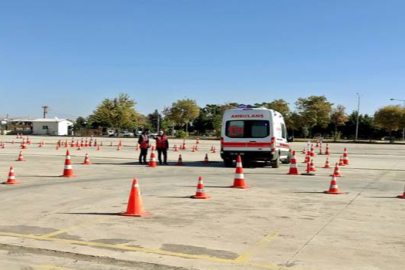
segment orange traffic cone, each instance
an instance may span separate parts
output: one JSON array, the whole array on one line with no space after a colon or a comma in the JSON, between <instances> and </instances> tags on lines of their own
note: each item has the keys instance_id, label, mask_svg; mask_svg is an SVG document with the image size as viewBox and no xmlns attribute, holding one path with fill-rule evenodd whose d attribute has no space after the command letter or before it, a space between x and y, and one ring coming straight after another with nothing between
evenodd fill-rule
<instances>
[{"instance_id":1,"label":"orange traffic cone","mask_svg":"<svg viewBox=\"0 0 405 270\"><path fill-rule=\"evenodd\" d=\"M313 145L311 145L310 155L311 157L315 157L315 153Z\"/></svg>"},{"instance_id":2,"label":"orange traffic cone","mask_svg":"<svg viewBox=\"0 0 405 270\"><path fill-rule=\"evenodd\" d=\"M310 176L314 176L315 174L311 172L311 166L309 161L307 164L306 172L301 174L302 175Z\"/></svg>"},{"instance_id":3,"label":"orange traffic cone","mask_svg":"<svg viewBox=\"0 0 405 270\"><path fill-rule=\"evenodd\" d=\"M323 167L324 168L332 168L330 166L329 159L327 156L325 164Z\"/></svg>"},{"instance_id":4,"label":"orange traffic cone","mask_svg":"<svg viewBox=\"0 0 405 270\"><path fill-rule=\"evenodd\" d=\"M126 212L120 214L124 216L143 217L148 216L151 214L149 212L145 212L143 208L143 204L140 190L138 182L139 181L135 178L133 181L131 188L130 196L128 201L127 210Z\"/></svg>"},{"instance_id":5,"label":"orange traffic cone","mask_svg":"<svg viewBox=\"0 0 405 270\"><path fill-rule=\"evenodd\" d=\"M315 167L313 159L312 159L310 163L310 171L312 172L316 172L317 171Z\"/></svg>"},{"instance_id":6,"label":"orange traffic cone","mask_svg":"<svg viewBox=\"0 0 405 270\"><path fill-rule=\"evenodd\" d=\"M292 155L290 166L289 173L287 174L292 175L297 175L299 174L297 165L297 161L295 155L295 150L294 152L293 150Z\"/></svg>"},{"instance_id":7,"label":"orange traffic cone","mask_svg":"<svg viewBox=\"0 0 405 270\"><path fill-rule=\"evenodd\" d=\"M157 167L156 158L154 151L152 150L149 163L148 166L148 167L152 167L153 168Z\"/></svg>"},{"instance_id":8,"label":"orange traffic cone","mask_svg":"<svg viewBox=\"0 0 405 270\"><path fill-rule=\"evenodd\" d=\"M303 163L310 163L310 156L309 152L308 152L305 157L305 159Z\"/></svg>"},{"instance_id":9,"label":"orange traffic cone","mask_svg":"<svg viewBox=\"0 0 405 270\"><path fill-rule=\"evenodd\" d=\"M236 166L235 176L233 186L230 187L235 188L245 189L248 188L248 187L249 186L245 185L243 169L242 165L242 161L240 155L238 155Z\"/></svg>"},{"instance_id":10,"label":"orange traffic cone","mask_svg":"<svg viewBox=\"0 0 405 270\"><path fill-rule=\"evenodd\" d=\"M216 153L216 149L215 146L212 152L212 153Z\"/></svg>"},{"instance_id":11,"label":"orange traffic cone","mask_svg":"<svg viewBox=\"0 0 405 270\"><path fill-rule=\"evenodd\" d=\"M63 175L60 176L62 177L74 177L74 175L71 162L70 153L67 149L65 162Z\"/></svg>"},{"instance_id":12,"label":"orange traffic cone","mask_svg":"<svg viewBox=\"0 0 405 270\"><path fill-rule=\"evenodd\" d=\"M323 155L322 144L320 144L319 149L318 155Z\"/></svg>"},{"instance_id":13,"label":"orange traffic cone","mask_svg":"<svg viewBox=\"0 0 405 270\"><path fill-rule=\"evenodd\" d=\"M183 143L182 150L186 150L186 145L184 140Z\"/></svg>"},{"instance_id":14,"label":"orange traffic cone","mask_svg":"<svg viewBox=\"0 0 405 270\"><path fill-rule=\"evenodd\" d=\"M86 153L85 156L84 160L83 165L91 165L91 163L89 159L88 153Z\"/></svg>"},{"instance_id":15,"label":"orange traffic cone","mask_svg":"<svg viewBox=\"0 0 405 270\"><path fill-rule=\"evenodd\" d=\"M342 176L340 170L339 165L338 167L338 163L336 163L334 171L332 175L329 176L341 177Z\"/></svg>"},{"instance_id":16,"label":"orange traffic cone","mask_svg":"<svg viewBox=\"0 0 405 270\"><path fill-rule=\"evenodd\" d=\"M206 155L203 162L204 164L208 164L209 163L208 154L206 154Z\"/></svg>"},{"instance_id":17,"label":"orange traffic cone","mask_svg":"<svg viewBox=\"0 0 405 270\"><path fill-rule=\"evenodd\" d=\"M25 161L24 157L23 156L22 151L20 151L18 158L16 161Z\"/></svg>"},{"instance_id":18,"label":"orange traffic cone","mask_svg":"<svg viewBox=\"0 0 405 270\"><path fill-rule=\"evenodd\" d=\"M20 182L18 182L15 178L14 170L12 166L11 165L7 181L2 183L5 184L9 184L11 185L16 184L20 184Z\"/></svg>"},{"instance_id":19,"label":"orange traffic cone","mask_svg":"<svg viewBox=\"0 0 405 270\"><path fill-rule=\"evenodd\" d=\"M329 147L327 143L326 146L325 155L330 155Z\"/></svg>"},{"instance_id":20,"label":"orange traffic cone","mask_svg":"<svg viewBox=\"0 0 405 270\"><path fill-rule=\"evenodd\" d=\"M193 145L192 150L191 152L195 152L195 147Z\"/></svg>"},{"instance_id":21,"label":"orange traffic cone","mask_svg":"<svg viewBox=\"0 0 405 270\"><path fill-rule=\"evenodd\" d=\"M301 153L304 154L306 154L306 149L304 148Z\"/></svg>"},{"instance_id":22,"label":"orange traffic cone","mask_svg":"<svg viewBox=\"0 0 405 270\"><path fill-rule=\"evenodd\" d=\"M4 142L1 147L1 148L5 149L3 148L6 148L6 144Z\"/></svg>"},{"instance_id":23,"label":"orange traffic cone","mask_svg":"<svg viewBox=\"0 0 405 270\"><path fill-rule=\"evenodd\" d=\"M337 181L336 176L333 176L330 184L330 187L328 191L324 191L324 193L329 194L341 194L341 192L339 190Z\"/></svg>"},{"instance_id":24,"label":"orange traffic cone","mask_svg":"<svg viewBox=\"0 0 405 270\"><path fill-rule=\"evenodd\" d=\"M192 196L190 196L190 198L199 199L207 199L211 197L205 193L204 190L203 178L201 177L199 177L197 187L196 194Z\"/></svg>"},{"instance_id":25,"label":"orange traffic cone","mask_svg":"<svg viewBox=\"0 0 405 270\"><path fill-rule=\"evenodd\" d=\"M396 198L405 199L405 188L404 191L403 195L396 196L398 197Z\"/></svg>"},{"instance_id":26,"label":"orange traffic cone","mask_svg":"<svg viewBox=\"0 0 405 270\"><path fill-rule=\"evenodd\" d=\"M27 145L26 147L24 140L21 145L21 149L27 149Z\"/></svg>"},{"instance_id":27,"label":"orange traffic cone","mask_svg":"<svg viewBox=\"0 0 405 270\"><path fill-rule=\"evenodd\" d=\"M345 165L349 165L348 153L347 148L344 148L343 160L343 164Z\"/></svg>"},{"instance_id":28,"label":"orange traffic cone","mask_svg":"<svg viewBox=\"0 0 405 270\"><path fill-rule=\"evenodd\" d=\"M183 166L183 163L181 154L180 153L177 164L179 166Z\"/></svg>"},{"instance_id":29,"label":"orange traffic cone","mask_svg":"<svg viewBox=\"0 0 405 270\"><path fill-rule=\"evenodd\" d=\"M212 152L214 150L214 146L211 146L210 152L211 151Z\"/></svg>"},{"instance_id":30,"label":"orange traffic cone","mask_svg":"<svg viewBox=\"0 0 405 270\"><path fill-rule=\"evenodd\" d=\"M343 157L341 156L339 160L339 164L337 165L341 166L345 166L345 164L343 162Z\"/></svg>"}]
</instances>

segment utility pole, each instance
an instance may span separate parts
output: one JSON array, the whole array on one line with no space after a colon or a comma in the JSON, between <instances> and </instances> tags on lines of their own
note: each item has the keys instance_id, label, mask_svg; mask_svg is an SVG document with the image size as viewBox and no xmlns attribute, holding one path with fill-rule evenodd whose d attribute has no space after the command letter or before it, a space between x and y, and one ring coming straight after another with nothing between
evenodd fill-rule
<instances>
[{"instance_id":1,"label":"utility pole","mask_svg":"<svg viewBox=\"0 0 405 270\"><path fill-rule=\"evenodd\" d=\"M160 119L158 110L156 110L157 114L157 133L159 133L160 129Z\"/></svg>"},{"instance_id":2,"label":"utility pole","mask_svg":"<svg viewBox=\"0 0 405 270\"><path fill-rule=\"evenodd\" d=\"M358 137L359 122L360 110L360 101L361 97L359 93L356 93L358 97L358 106L357 115L356 126L355 141L357 141Z\"/></svg>"},{"instance_id":3,"label":"utility pole","mask_svg":"<svg viewBox=\"0 0 405 270\"><path fill-rule=\"evenodd\" d=\"M389 100L394 101L401 101L403 102L403 106L402 106L405 110L405 100L403 99L396 99L392 98ZM403 137L402 140L405 141L405 128L404 126L402 133Z\"/></svg>"},{"instance_id":4,"label":"utility pole","mask_svg":"<svg viewBox=\"0 0 405 270\"><path fill-rule=\"evenodd\" d=\"M48 112L49 107L47 106L42 106L43 110L43 118L45 119Z\"/></svg>"}]
</instances>

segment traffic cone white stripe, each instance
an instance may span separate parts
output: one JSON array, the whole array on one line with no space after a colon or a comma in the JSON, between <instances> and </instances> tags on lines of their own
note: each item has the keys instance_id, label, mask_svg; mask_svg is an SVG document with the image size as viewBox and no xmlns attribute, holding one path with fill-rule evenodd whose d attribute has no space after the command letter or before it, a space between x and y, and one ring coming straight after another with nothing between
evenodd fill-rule
<instances>
[{"instance_id":1,"label":"traffic cone white stripe","mask_svg":"<svg viewBox=\"0 0 405 270\"><path fill-rule=\"evenodd\" d=\"M244 179L244 174L235 174L235 179Z\"/></svg>"},{"instance_id":2,"label":"traffic cone white stripe","mask_svg":"<svg viewBox=\"0 0 405 270\"><path fill-rule=\"evenodd\" d=\"M65 165L65 167L63 168L68 169L72 169L72 165Z\"/></svg>"}]
</instances>

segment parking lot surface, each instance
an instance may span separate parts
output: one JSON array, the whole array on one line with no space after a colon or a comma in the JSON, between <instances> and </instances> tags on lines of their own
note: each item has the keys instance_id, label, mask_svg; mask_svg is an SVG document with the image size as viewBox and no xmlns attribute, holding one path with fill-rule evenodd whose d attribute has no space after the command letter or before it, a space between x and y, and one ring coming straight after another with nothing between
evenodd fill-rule
<instances>
[{"instance_id":1,"label":"parking lot surface","mask_svg":"<svg viewBox=\"0 0 405 270\"><path fill-rule=\"evenodd\" d=\"M35 269L189 269L212 270L238 269L363 270L378 270L403 269L405 260L405 201L395 197L403 194L405 182L405 145L347 144L330 144L332 166L348 147L350 165L341 167L342 177L337 179L342 195L323 194L330 186L332 169L323 169L326 155L317 155L314 159L317 171L315 176L287 175L290 165L282 165L277 170L259 163L244 169L245 182L250 187L244 190L228 188L233 184L235 168L225 168L220 157L218 141L200 140L198 152L191 152L196 140L186 140L187 150L173 151L173 144L181 145L182 140L170 140L169 165L152 168L138 164L137 139L122 138L123 148L117 151L118 138L96 138L104 145L98 152L95 146L81 149L62 147L56 151L56 142L60 139L70 142L70 138L44 137L32 137L33 144L22 152L26 161L17 162L21 140L11 136L0 136L0 140L6 143L6 148L0 150L0 180L6 182L10 166L13 166L19 185L0 185L0 269L30 270ZM138 178L145 210L152 216L139 218L120 216L126 209L133 178ZM70 151L75 178L59 178L63 171L66 149ZM205 192L212 197L207 200L189 199L196 191L197 179L201 176L204 180ZM304 173L304 143L293 143L292 148L297 151L299 171ZM89 154L92 165L82 165L85 153ZM176 166L178 155L182 155L184 166ZM203 163L206 153L210 159L208 164ZM45 141L45 147L37 147L40 141ZM216 154L209 150L216 146Z\"/></svg>"}]
</instances>

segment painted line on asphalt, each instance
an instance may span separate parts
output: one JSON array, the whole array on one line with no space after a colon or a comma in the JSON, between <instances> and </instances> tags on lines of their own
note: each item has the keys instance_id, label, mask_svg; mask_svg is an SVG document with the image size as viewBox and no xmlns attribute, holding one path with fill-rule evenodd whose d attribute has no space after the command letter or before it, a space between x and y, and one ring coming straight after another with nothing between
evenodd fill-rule
<instances>
[{"instance_id":1,"label":"painted line on asphalt","mask_svg":"<svg viewBox=\"0 0 405 270\"><path fill-rule=\"evenodd\" d=\"M43 239L47 239L61 234L66 233L80 227L85 226L92 225L96 223L101 222L108 219L107 217L98 217L100 218L90 220L85 222L74 225L68 228L58 230L44 235L38 236Z\"/></svg>"},{"instance_id":2,"label":"painted line on asphalt","mask_svg":"<svg viewBox=\"0 0 405 270\"><path fill-rule=\"evenodd\" d=\"M274 232L270 233L260 240L259 240L255 246L247 250L241 255L237 258L234 260L236 261L243 264L244 263L246 264L251 259L255 252L256 252L261 248L265 247L266 246L272 241L278 237L280 233L272 233Z\"/></svg>"},{"instance_id":3,"label":"painted line on asphalt","mask_svg":"<svg viewBox=\"0 0 405 270\"><path fill-rule=\"evenodd\" d=\"M35 269L42 270L75 270L77 269L70 268L60 267L55 265L51 265L47 264L49 265L38 265L34 267Z\"/></svg>"},{"instance_id":4,"label":"painted line on asphalt","mask_svg":"<svg viewBox=\"0 0 405 270\"><path fill-rule=\"evenodd\" d=\"M109 244L96 242L92 242L77 240L64 239L52 237L47 237L23 234L4 232L0 232L0 236L6 236L20 238L24 238L28 239L49 241L53 242L79 245L93 247L98 247L105 248L128 251L147 253L152 254L163 255L181 258L194 259L208 261L217 263L237 265L244 265L262 269L272 270L276 270L280 269L280 265L271 264L267 264L250 262L243 260L233 259L226 259L204 255L197 255L174 252L158 249L153 249L149 248L120 245Z\"/></svg>"}]
</instances>

